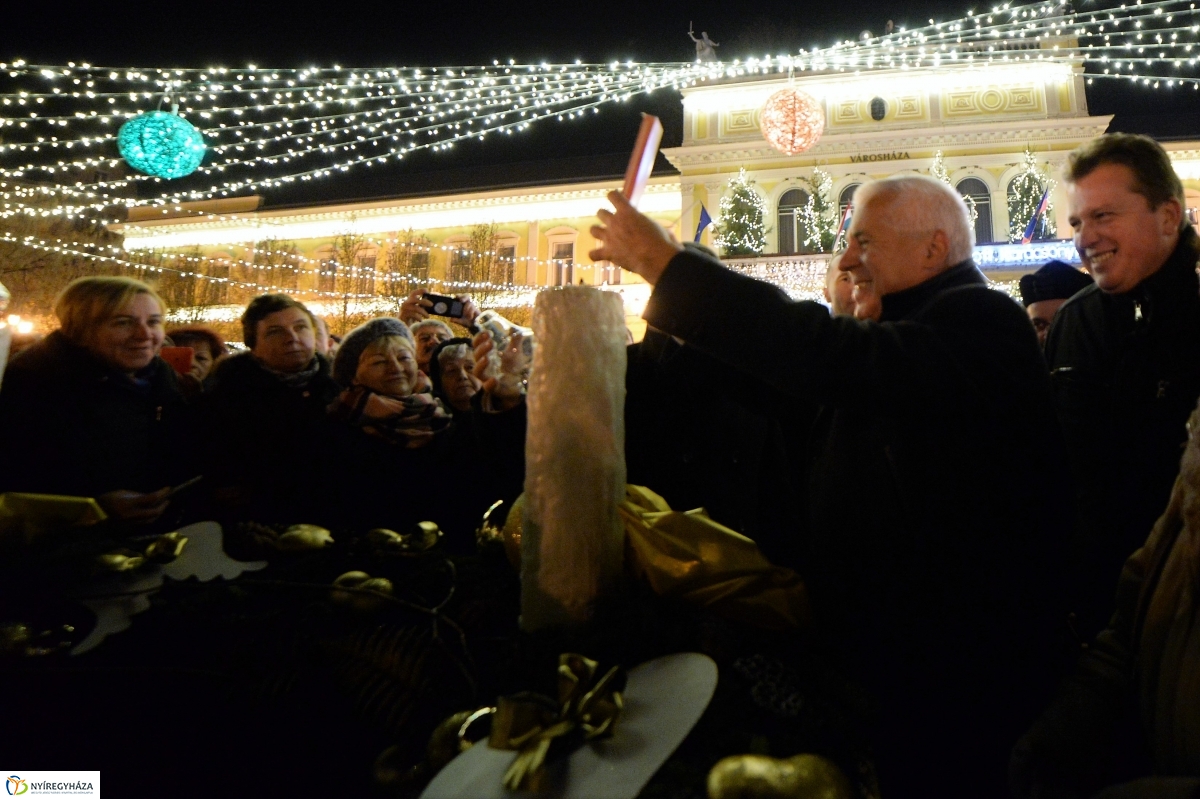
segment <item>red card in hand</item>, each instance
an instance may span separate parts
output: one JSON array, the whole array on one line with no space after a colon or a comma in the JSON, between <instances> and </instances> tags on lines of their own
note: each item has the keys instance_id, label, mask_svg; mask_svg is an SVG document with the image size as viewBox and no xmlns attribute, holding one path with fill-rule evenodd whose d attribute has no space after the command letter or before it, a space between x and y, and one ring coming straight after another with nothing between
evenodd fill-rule
<instances>
[{"instance_id":1,"label":"red card in hand","mask_svg":"<svg viewBox=\"0 0 1200 799\"><path fill-rule=\"evenodd\" d=\"M661 121L655 116L643 114L638 136L626 172L623 193L627 201L636 209L654 165L663 133Z\"/></svg>"}]
</instances>

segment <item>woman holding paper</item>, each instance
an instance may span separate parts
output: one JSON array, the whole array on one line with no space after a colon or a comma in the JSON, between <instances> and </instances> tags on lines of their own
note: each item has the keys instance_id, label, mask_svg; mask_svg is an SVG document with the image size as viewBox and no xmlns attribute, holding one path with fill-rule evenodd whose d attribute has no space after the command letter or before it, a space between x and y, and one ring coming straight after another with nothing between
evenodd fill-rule
<instances>
[{"instance_id":1,"label":"woman holding paper","mask_svg":"<svg viewBox=\"0 0 1200 799\"><path fill-rule=\"evenodd\" d=\"M165 303L147 284L124 277L85 277L72 282L54 304L61 328L20 354L9 366L0 393L0 490L90 497L96 498L109 514L125 521L147 524L159 518L167 508L168 487L195 475L188 438L191 417L173 369L156 355L163 342Z\"/></svg>"}]
</instances>

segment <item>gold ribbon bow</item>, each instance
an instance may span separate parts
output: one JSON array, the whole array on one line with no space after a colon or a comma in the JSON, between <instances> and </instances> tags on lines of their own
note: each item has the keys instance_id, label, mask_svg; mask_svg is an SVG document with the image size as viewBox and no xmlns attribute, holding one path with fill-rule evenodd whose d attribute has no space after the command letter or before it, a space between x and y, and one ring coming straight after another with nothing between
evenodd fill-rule
<instances>
[{"instance_id":1,"label":"gold ribbon bow","mask_svg":"<svg viewBox=\"0 0 1200 799\"><path fill-rule=\"evenodd\" d=\"M503 783L508 790L526 789L536 791L540 789L547 755L553 742L574 734L580 742L611 736L623 708L622 692L625 682L625 672L615 665L597 679L598 663L578 654L568 653L560 655L558 670L558 702L542 695L526 692L500 698L492 723L489 747L520 752L504 776Z\"/></svg>"}]
</instances>

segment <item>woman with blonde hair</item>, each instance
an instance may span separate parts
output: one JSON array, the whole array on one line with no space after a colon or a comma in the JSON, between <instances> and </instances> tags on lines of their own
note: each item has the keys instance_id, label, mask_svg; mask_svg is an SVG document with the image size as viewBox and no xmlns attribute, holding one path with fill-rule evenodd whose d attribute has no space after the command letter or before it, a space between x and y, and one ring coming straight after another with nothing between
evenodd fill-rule
<instances>
[{"instance_id":1,"label":"woman with blonde hair","mask_svg":"<svg viewBox=\"0 0 1200 799\"><path fill-rule=\"evenodd\" d=\"M61 327L20 354L9 366L0 389L0 490L95 497L111 516L133 524L154 522L168 509L167 487L189 477L192 447L187 445L188 410L173 370L157 356L164 339L165 304L150 286L131 278L107 276L77 278L62 291L53 306Z\"/></svg>"}]
</instances>

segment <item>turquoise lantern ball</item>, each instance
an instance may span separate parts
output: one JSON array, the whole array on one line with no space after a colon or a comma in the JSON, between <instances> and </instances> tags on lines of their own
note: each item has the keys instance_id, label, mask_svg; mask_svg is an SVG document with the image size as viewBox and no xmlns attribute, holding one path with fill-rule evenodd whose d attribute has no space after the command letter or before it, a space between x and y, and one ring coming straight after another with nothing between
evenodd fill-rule
<instances>
[{"instance_id":1,"label":"turquoise lantern ball","mask_svg":"<svg viewBox=\"0 0 1200 799\"><path fill-rule=\"evenodd\" d=\"M129 165L144 173L168 179L180 178L191 174L201 165L206 149L204 139L199 130L189 122L176 114L162 111L153 111L136 116L124 123L118 133L118 145L120 153Z\"/></svg>"}]
</instances>

